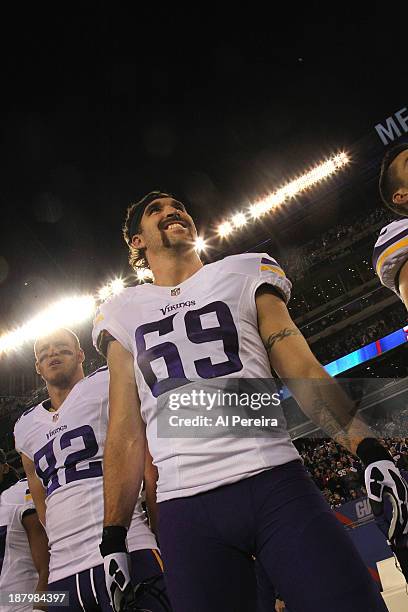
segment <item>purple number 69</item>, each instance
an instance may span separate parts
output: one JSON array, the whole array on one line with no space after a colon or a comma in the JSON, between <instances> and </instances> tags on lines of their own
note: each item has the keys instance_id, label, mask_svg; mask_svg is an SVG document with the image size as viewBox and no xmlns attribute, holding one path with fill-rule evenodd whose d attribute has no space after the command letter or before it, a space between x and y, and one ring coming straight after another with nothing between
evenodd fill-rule
<instances>
[{"instance_id":1,"label":"purple number 69","mask_svg":"<svg viewBox=\"0 0 408 612\"><path fill-rule=\"evenodd\" d=\"M197 373L202 378L207 379L224 376L241 370L243 366L239 356L239 343L237 330L230 310L227 304L221 301L215 301L199 309L187 311L184 318L187 337L194 344L210 343L216 341L222 341L227 360L213 365L210 354L193 362ZM174 331L173 321L177 313L164 319L141 325L136 329L135 336L137 352L137 361L146 383L150 388L154 397L157 397L163 393L186 384L188 380L185 375L183 364L176 343L166 341L147 349L145 338L146 334L153 332L158 332L160 337ZM160 358L164 359L168 373L168 378L158 381L152 367L152 362ZM202 316L211 313L215 313L219 324L212 327L203 327Z\"/></svg>"}]
</instances>

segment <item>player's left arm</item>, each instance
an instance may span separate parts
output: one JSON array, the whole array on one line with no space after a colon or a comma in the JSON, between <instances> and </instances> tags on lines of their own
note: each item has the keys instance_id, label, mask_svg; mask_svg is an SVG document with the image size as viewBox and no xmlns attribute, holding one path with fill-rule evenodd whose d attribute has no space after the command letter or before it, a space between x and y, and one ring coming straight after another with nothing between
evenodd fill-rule
<instances>
[{"instance_id":1,"label":"player's left arm","mask_svg":"<svg viewBox=\"0 0 408 612\"><path fill-rule=\"evenodd\" d=\"M22 519L22 523L26 532L34 565L38 573L39 578L37 585L36 592L46 591L48 584L49 561L48 540L44 529L39 520L37 512L33 511L24 513ZM46 610L46 607L36 604L35 608L40 610Z\"/></svg>"},{"instance_id":2,"label":"player's left arm","mask_svg":"<svg viewBox=\"0 0 408 612\"><path fill-rule=\"evenodd\" d=\"M373 432L356 413L356 405L343 391L336 381L330 377L312 353L306 341L293 322L283 301L275 295L271 294L266 286L261 286L256 295L259 331L270 360L270 364L287 386L306 415L340 444L359 457L365 467L365 482L369 499L378 525L390 542L408 581L408 563L406 557L408 538L408 490L407 486L387 449L377 439ZM387 513L385 509L387 503L391 504L391 514Z\"/></svg>"},{"instance_id":3,"label":"player's left arm","mask_svg":"<svg viewBox=\"0 0 408 612\"><path fill-rule=\"evenodd\" d=\"M152 531L157 537L158 508L157 507L157 498L156 494L157 490L158 470L153 464L153 461L147 445L146 443L146 453L144 477L146 503L149 520L149 524Z\"/></svg>"},{"instance_id":4,"label":"player's left arm","mask_svg":"<svg viewBox=\"0 0 408 612\"><path fill-rule=\"evenodd\" d=\"M306 415L333 438L354 454L358 445L365 437L376 437L371 430L356 414L356 405L343 391L337 383L325 370L315 357L305 339L291 318L284 301L270 291L265 284L257 290L256 299L259 332L268 355L271 366L285 383Z\"/></svg>"},{"instance_id":5,"label":"player's left arm","mask_svg":"<svg viewBox=\"0 0 408 612\"><path fill-rule=\"evenodd\" d=\"M408 309L408 259L402 267L400 271L399 278L399 291L402 299L407 309Z\"/></svg>"}]
</instances>

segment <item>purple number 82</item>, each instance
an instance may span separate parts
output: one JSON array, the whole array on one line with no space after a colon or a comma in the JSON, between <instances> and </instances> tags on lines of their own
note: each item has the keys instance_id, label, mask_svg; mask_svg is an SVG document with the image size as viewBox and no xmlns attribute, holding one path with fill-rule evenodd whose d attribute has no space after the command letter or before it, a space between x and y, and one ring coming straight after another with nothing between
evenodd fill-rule
<instances>
[{"instance_id":1,"label":"purple number 82","mask_svg":"<svg viewBox=\"0 0 408 612\"><path fill-rule=\"evenodd\" d=\"M64 432L58 441L55 437L34 454L34 461L36 468L36 472L47 490L47 495L49 495L56 489L62 486L59 481L58 474L56 452L59 453L70 446L72 441L77 438L82 438L84 448L80 450L69 453L64 461L65 477L65 481L67 484L73 481L89 478L102 476L102 461L98 460L89 462L88 467L77 469L77 465L82 461L86 461L94 456L98 453L99 447L92 427L88 425L83 425L72 430ZM46 465L43 469L40 465L41 460L45 460ZM54 450L54 444L57 446Z\"/></svg>"}]
</instances>

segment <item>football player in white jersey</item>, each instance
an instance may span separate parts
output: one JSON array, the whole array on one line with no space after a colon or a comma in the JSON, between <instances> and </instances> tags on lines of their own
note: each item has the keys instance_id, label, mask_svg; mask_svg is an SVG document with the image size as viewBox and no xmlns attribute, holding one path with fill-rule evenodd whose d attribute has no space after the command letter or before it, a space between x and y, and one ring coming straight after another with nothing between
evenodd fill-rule
<instances>
[{"instance_id":1,"label":"football player in white jersey","mask_svg":"<svg viewBox=\"0 0 408 612\"><path fill-rule=\"evenodd\" d=\"M367 480L381 509L385 487L389 487L398 503L390 538L396 530L408 531L407 492L390 455L356 414L356 408L315 358L286 310L291 284L276 261L267 254L239 254L204 266L194 249L195 225L182 203L167 193L153 192L129 208L124 230L133 265L149 263L155 282L129 288L102 305L94 320L94 344L107 356L110 373L110 414L104 461L105 515L101 551L104 557L108 590L120 597L125 587L108 570L113 558L128 580L124 538L143 475L145 431L154 463L158 468L159 533L169 595L174 612L209 612L227 610L254 612L256 591L253 556L292 612L311 612L321 608L333 612L386 611L386 607L359 554L308 475L289 436L278 407L276 412L278 427L259 432L254 425L250 435L212 432L210 427L178 433L169 425L178 408L201 397L195 409L199 418L209 417L209 392L252 382L255 389L274 389L270 367L284 380L306 415L365 462Z\"/></svg>"},{"instance_id":2,"label":"football player in white jersey","mask_svg":"<svg viewBox=\"0 0 408 612\"><path fill-rule=\"evenodd\" d=\"M98 547L102 530L103 504L102 462L108 417L108 394L109 376L107 366L84 378L83 368L84 354L76 335L68 329L60 329L47 336L39 338L35 344L36 369L47 384L49 399L26 411L15 425L16 448L20 452L38 512L47 532L50 545L50 566L49 591L68 591L70 595L69 610L111 610L104 578L103 561ZM156 612L166 609L156 595L164 591L162 564L155 537L149 528L146 516L142 509L138 492L138 501L133 512L127 538L127 544L131 554L132 581L134 585L143 584L139 589L139 605ZM151 469L144 474L146 488L155 487L156 473Z\"/></svg>"},{"instance_id":3,"label":"football player in white jersey","mask_svg":"<svg viewBox=\"0 0 408 612\"><path fill-rule=\"evenodd\" d=\"M379 185L381 196L386 206L399 215L405 217L389 224L382 229L375 245L373 256L373 266L382 283L399 295L408 310L408 142L397 144L389 150L383 160Z\"/></svg>"},{"instance_id":4,"label":"football player in white jersey","mask_svg":"<svg viewBox=\"0 0 408 612\"><path fill-rule=\"evenodd\" d=\"M44 530L38 518L28 487L27 479L19 480L17 475L12 468L8 465L4 451L0 448L0 594L2 598L0 602L0 612L8 612L12 609L16 612L29 612L46 609L40 600L34 606L28 601L23 600L23 593L32 594L47 590L48 576L48 541ZM7 592L12 599L7 601Z\"/></svg>"}]
</instances>

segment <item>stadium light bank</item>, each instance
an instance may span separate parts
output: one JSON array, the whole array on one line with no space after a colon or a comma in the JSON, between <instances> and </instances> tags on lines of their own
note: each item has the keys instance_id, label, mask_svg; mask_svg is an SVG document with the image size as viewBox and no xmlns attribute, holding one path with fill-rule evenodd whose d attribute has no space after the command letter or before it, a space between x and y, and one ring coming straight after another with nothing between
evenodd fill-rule
<instances>
[{"instance_id":1,"label":"stadium light bank","mask_svg":"<svg viewBox=\"0 0 408 612\"><path fill-rule=\"evenodd\" d=\"M104 301L113 295L119 294L126 286L124 279L116 278L96 292L95 296L90 295L74 296L60 300L52 305L18 328L0 336L0 356L20 347L27 342L34 341L37 337L50 333L57 328L74 326L93 318L98 302ZM305 173L284 185L268 196L250 206L247 211L234 213L230 220L223 221L218 228L217 233L220 238L226 238L236 231L240 231L249 221L255 221L291 199L312 188L339 171L350 163L350 159L347 153L342 152L323 161ZM153 279L150 270L142 268L136 271L137 282L141 283ZM204 238L200 236L197 240L195 245L196 251L204 251L207 245Z\"/></svg>"}]
</instances>

